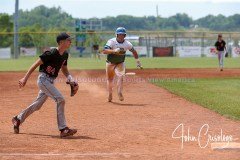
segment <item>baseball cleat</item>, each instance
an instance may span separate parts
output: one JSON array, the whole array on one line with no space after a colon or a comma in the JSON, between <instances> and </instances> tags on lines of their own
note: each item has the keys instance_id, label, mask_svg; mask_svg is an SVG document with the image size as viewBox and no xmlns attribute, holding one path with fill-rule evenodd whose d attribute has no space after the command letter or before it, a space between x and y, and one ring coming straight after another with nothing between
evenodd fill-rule
<instances>
[{"instance_id":1,"label":"baseball cleat","mask_svg":"<svg viewBox=\"0 0 240 160\"><path fill-rule=\"evenodd\" d=\"M223 68L221 68L220 71L223 71Z\"/></svg>"},{"instance_id":2,"label":"baseball cleat","mask_svg":"<svg viewBox=\"0 0 240 160\"><path fill-rule=\"evenodd\" d=\"M60 137L61 138L62 138L66 137L71 136L77 133L77 130L75 129L71 129L67 127L65 127L65 128L61 130Z\"/></svg>"},{"instance_id":3,"label":"baseball cleat","mask_svg":"<svg viewBox=\"0 0 240 160\"><path fill-rule=\"evenodd\" d=\"M12 118L12 122L14 126L14 128L13 126L14 132L15 134L19 134L19 132L20 120L16 117L18 116L16 116Z\"/></svg>"},{"instance_id":4,"label":"baseball cleat","mask_svg":"<svg viewBox=\"0 0 240 160\"><path fill-rule=\"evenodd\" d=\"M112 94L111 92L108 96L108 102L111 102L112 100Z\"/></svg>"},{"instance_id":5,"label":"baseball cleat","mask_svg":"<svg viewBox=\"0 0 240 160\"><path fill-rule=\"evenodd\" d=\"M119 93L118 96L120 101L123 101L124 99L123 95L121 94L123 93Z\"/></svg>"}]
</instances>

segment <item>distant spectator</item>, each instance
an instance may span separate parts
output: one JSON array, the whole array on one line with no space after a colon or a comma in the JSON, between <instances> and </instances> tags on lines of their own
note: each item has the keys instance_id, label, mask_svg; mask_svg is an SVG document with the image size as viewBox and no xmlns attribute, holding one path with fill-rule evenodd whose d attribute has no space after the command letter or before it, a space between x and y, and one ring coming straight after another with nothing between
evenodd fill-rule
<instances>
[{"instance_id":1,"label":"distant spectator","mask_svg":"<svg viewBox=\"0 0 240 160\"><path fill-rule=\"evenodd\" d=\"M99 60L100 59L100 55L98 54L99 50L99 45L98 44L94 44L92 47L93 58L95 58L96 60L97 56Z\"/></svg>"},{"instance_id":2,"label":"distant spectator","mask_svg":"<svg viewBox=\"0 0 240 160\"><path fill-rule=\"evenodd\" d=\"M222 35L220 33L218 36L218 39L215 44L217 55L218 53L218 58L220 71L223 71L223 65L224 67L223 63L223 60L225 51L227 51L226 47L226 42L222 39ZM227 52L225 53L228 54Z\"/></svg>"}]
</instances>

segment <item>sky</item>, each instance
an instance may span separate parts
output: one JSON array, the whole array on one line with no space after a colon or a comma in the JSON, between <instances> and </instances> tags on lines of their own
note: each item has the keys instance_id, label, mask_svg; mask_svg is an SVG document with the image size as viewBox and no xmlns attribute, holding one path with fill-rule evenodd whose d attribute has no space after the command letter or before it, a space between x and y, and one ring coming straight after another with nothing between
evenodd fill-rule
<instances>
[{"instance_id":1,"label":"sky","mask_svg":"<svg viewBox=\"0 0 240 160\"><path fill-rule=\"evenodd\" d=\"M35 7L40 5L44 5L48 7L61 7L63 11L64 11L71 15L75 18L94 18L92 17L103 18L109 16L115 17L118 15L130 15L139 17L146 16L157 16L157 5L158 7L158 15L166 18L174 15L177 13L185 13L195 20L210 14L215 15L222 14L228 16L235 14L240 14L240 0L97 0L34 0L19 0L19 9L25 10L29 11ZM15 0L0 0L0 13L14 14Z\"/></svg>"}]
</instances>

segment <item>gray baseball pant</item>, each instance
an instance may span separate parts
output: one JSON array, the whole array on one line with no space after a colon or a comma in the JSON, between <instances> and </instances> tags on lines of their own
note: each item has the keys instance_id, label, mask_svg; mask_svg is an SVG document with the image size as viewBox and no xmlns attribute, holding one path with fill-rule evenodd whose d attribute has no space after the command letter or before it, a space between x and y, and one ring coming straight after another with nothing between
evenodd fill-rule
<instances>
[{"instance_id":1,"label":"gray baseball pant","mask_svg":"<svg viewBox=\"0 0 240 160\"><path fill-rule=\"evenodd\" d=\"M220 68L223 68L223 63L224 53L226 52L222 51L218 51L218 55L219 65Z\"/></svg>"},{"instance_id":2,"label":"gray baseball pant","mask_svg":"<svg viewBox=\"0 0 240 160\"><path fill-rule=\"evenodd\" d=\"M64 112L65 100L61 93L58 90L54 85L54 82L55 78L52 78L47 75L47 74L40 72L40 74L38 77L37 83L40 90L37 98L32 104L20 113L17 117L20 121L20 123L23 123L27 117L31 115L34 112L40 109L49 96L50 97L55 101L57 105L56 110L57 108L57 117L58 129L60 130L65 128L66 127L66 122Z\"/></svg>"}]
</instances>

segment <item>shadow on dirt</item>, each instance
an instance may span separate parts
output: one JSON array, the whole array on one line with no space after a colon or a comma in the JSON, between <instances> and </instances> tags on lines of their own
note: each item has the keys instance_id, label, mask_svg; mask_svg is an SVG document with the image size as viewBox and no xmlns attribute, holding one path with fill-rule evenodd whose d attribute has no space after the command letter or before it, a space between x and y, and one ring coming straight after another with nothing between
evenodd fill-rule
<instances>
[{"instance_id":1,"label":"shadow on dirt","mask_svg":"<svg viewBox=\"0 0 240 160\"><path fill-rule=\"evenodd\" d=\"M43 134L29 133L18 133L20 134L27 135L36 136L40 137L39 136L50 138L64 139L77 139L92 140L98 140L98 139L87 136L72 136L61 138L60 137L59 135L47 135Z\"/></svg>"}]
</instances>

